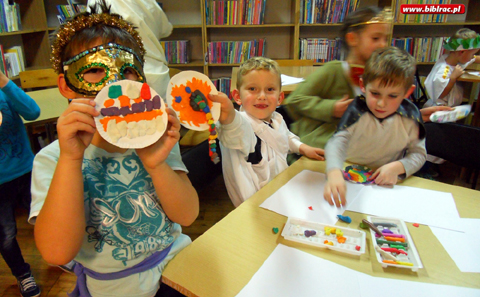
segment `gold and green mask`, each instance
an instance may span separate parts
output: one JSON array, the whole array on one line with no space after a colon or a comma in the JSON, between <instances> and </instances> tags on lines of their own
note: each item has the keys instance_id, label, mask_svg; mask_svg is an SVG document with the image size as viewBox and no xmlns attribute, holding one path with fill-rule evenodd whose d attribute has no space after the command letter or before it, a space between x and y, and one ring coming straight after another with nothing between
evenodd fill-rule
<instances>
[{"instance_id":1,"label":"gold and green mask","mask_svg":"<svg viewBox=\"0 0 480 297\"><path fill-rule=\"evenodd\" d=\"M113 43L109 43L95 47L84 51L80 53L63 63L65 78L67 84L71 89L77 93L92 97L96 96L105 85L128 78L132 73L138 82L145 82L145 76L143 70L143 61L131 48Z\"/></svg>"}]
</instances>

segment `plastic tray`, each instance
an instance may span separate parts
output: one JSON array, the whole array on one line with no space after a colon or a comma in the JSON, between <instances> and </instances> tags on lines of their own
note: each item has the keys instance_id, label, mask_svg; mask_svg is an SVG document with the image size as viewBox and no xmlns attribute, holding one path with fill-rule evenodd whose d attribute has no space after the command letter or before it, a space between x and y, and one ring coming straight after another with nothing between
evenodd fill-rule
<instances>
[{"instance_id":1,"label":"plastic tray","mask_svg":"<svg viewBox=\"0 0 480 297\"><path fill-rule=\"evenodd\" d=\"M423 266L413 241L403 220L392 218L381 217L367 216L367 220L375 224L377 228L381 231L384 229L387 229L391 231L395 234L405 235L405 243L408 246L404 248L407 255L398 254L396 257L398 261L405 262L413 264L412 266L397 264L386 263L382 260L389 260L383 257L380 252L375 249L376 244L381 248L384 247L390 247L390 244L377 244L377 239L376 234L373 230L370 230L371 234L373 247L375 251L378 262L381 263L382 267L385 268L389 266L410 269L415 272ZM387 224L393 224L397 227L385 226ZM383 222L385 225L382 225Z\"/></svg>"},{"instance_id":2,"label":"plastic tray","mask_svg":"<svg viewBox=\"0 0 480 297\"><path fill-rule=\"evenodd\" d=\"M366 233L360 230L341 227L314 222L293 218L288 218L285 226L281 234L285 239L323 248L326 248L348 254L359 255L365 253L366 241ZM343 236L347 240L343 243L339 243L336 234L326 235L325 231L325 227L334 228L343 232ZM316 234L308 237L304 234L306 230L315 230ZM331 245L324 243L326 240L334 244Z\"/></svg>"}]
</instances>

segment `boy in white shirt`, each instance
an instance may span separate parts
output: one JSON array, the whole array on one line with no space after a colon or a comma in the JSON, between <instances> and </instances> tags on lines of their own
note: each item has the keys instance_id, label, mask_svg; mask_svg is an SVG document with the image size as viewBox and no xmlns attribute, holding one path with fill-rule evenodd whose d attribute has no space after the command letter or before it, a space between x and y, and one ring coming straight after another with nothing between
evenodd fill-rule
<instances>
[{"instance_id":1,"label":"boy in white shirt","mask_svg":"<svg viewBox=\"0 0 480 297\"><path fill-rule=\"evenodd\" d=\"M237 207L260 189L277 175L288 167L287 160L288 153L299 153L313 159L323 160L324 150L303 144L298 137L289 131L283 117L275 111L284 99L284 94L281 90L281 78L278 64L273 60L263 57L254 57L241 64L237 77L237 89L232 92L235 102L241 106L240 111L236 111L230 99L224 94L210 95L210 99L222 104L219 129L219 137L222 155L223 172L226 186L233 204Z\"/></svg>"},{"instance_id":2,"label":"boy in white shirt","mask_svg":"<svg viewBox=\"0 0 480 297\"><path fill-rule=\"evenodd\" d=\"M473 63L480 63L480 56L475 56L480 47L480 36L474 31L467 28L462 28L455 33L443 46L450 53L441 56L432 69L425 81L425 85L430 99L425 103L424 107L440 105L453 107L461 104L463 99L463 86L456 80L464 73L464 69L469 65Z\"/></svg>"},{"instance_id":3,"label":"boy in white shirt","mask_svg":"<svg viewBox=\"0 0 480 297\"><path fill-rule=\"evenodd\" d=\"M341 119L336 132L328 142L325 150L327 162L327 183L324 190L324 198L329 204L339 206L346 203L346 187L342 170L345 160L355 164L363 165L376 169L371 178L378 185L393 185L397 183L398 179L407 177L419 170L426 160L425 133L421 114L415 105L407 99L415 88L413 82L415 71L415 62L412 56L403 50L395 47L390 47L376 50L366 63L365 70L359 85L366 97L360 96L354 99Z\"/></svg>"}]
</instances>

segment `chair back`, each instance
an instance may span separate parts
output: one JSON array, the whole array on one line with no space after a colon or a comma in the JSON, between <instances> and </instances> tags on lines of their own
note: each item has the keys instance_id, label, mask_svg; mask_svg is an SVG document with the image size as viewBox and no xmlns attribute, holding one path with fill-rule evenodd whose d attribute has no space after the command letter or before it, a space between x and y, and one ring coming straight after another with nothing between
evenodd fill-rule
<instances>
[{"instance_id":1,"label":"chair back","mask_svg":"<svg viewBox=\"0 0 480 297\"><path fill-rule=\"evenodd\" d=\"M275 60L281 67L284 66L284 67L295 66L314 66L314 60L299 60L287 59L285 60Z\"/></svg>"},{"instance_id":2,"label":"chair back","mask_svg":"<svg viewBox=\"0 0 480 297\"><path fill-rule=\"evenodd\" d=\"M57 87L57 78L58 76L52 68L45 69L33 70L23 71L19 73L21 85L22 89L31 89L51 87Z\"/></svg>"},{"instance_id":3,"label":"chair back","mask_svg":"<svg viewBox=\"0 0 480 297\"><path fill-rule=\"evenodd\" d=\"M425 123L426 133L426 147L428 154L436 156L449 161L459 166L474 169L480 169L480 128L472 126L453 123Z\"/></svg>"}]
</instances>

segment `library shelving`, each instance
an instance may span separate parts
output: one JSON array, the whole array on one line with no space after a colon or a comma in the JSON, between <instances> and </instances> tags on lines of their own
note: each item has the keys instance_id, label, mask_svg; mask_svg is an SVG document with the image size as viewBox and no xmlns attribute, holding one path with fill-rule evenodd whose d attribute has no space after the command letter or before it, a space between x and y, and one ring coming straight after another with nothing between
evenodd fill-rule
<instances>
[{"instance_id":1,"label":"library shelving","mask_svg":"<svg viewBox=\"0 0 480 297\"><path fill-rule=\"evenodd\" d=\"M218 0L160 0L164 10L173 26L172 34L163 40L189 40L188 48L190 55L189 63L179 64L170 64L171 67L178 68L182 70L194 70L207 74L211 79L231 76L231 69L239 64L219 63L210 63L208 59L208 46L209 42L232 41L247 41L264 38L266 42L265 49L265 56L275 59L289 59L296 60L300 58L300 40L308 38L326 38L332 40L339 37L341 24L307 24L300 20L301 4L308 0L265 0L264 14L261 19L263 24L249 25L211 25L207 23L207 6L211 7L211 2L221 2ZM48 35L58 24L56 5L66 4L66 0L17 0L20 6L20 12L22 23L22 30L16 32L0 33L0 43L6 48L21 44L25 50L26 69L50 68L49 60L50 48L48 40ZM390 32L391 37L398 38L444 37L452 35L455 31L463 27L468 27L480 33L480 0L451 0L451 4L463 4L466 8L466 13L461 15L449 15L446 22L432 23L394 23ZM405 0L360 0L360 7L371 5L382 7L391 7L395 16L396 8ZM419 62L419 70L427 74L434 62ZM237 2L237 11L246 0L224 0L226 7L233 7L231 2ZM250 0L254 4L263 2L259 0ZM324 63L315 63L316 66Z\"/></svg>"}]
</instances>

